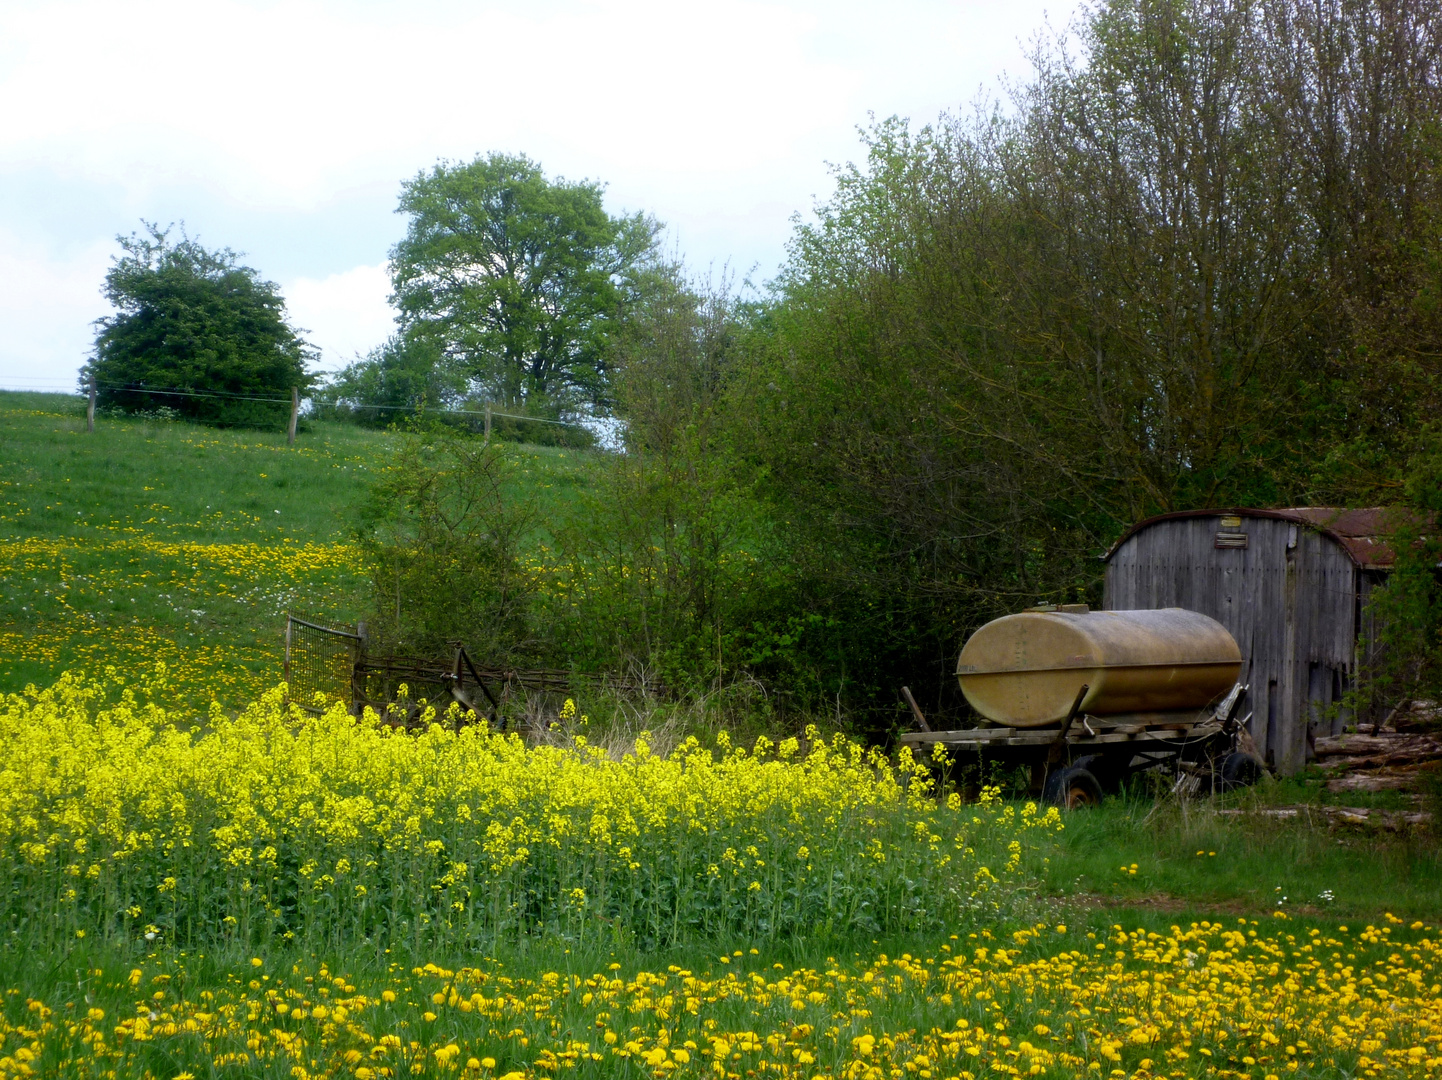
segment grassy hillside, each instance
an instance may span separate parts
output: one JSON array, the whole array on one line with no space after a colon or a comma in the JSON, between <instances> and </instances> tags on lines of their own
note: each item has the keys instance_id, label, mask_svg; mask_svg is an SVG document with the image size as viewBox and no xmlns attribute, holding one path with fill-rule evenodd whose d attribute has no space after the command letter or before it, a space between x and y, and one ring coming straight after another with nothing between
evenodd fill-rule
<instances>
[{"instance_id":1,"label":"grassy hillside","mask_svg":"<svg viewBox=\"0 0 1442 1080\"><path fill-rule=\"evenodd\" d=\"M228 705L238 704L281 679L283 615L290 608L351 622L364 611L364 581L355 569L347 513L384 460L393 435L340 424L313 423L290 448L282 433L215 429L182 423L103 419L87 434L81 403L65 395L0 392L0 693L48 683L66 668L127 670L157 660L168 665L178 696L203 707L213 695ZM590 456L576 451L515 445L516 484L537 501L541 521L552 526L571 512L590 479Z\"/></svg>"}]
</instances>

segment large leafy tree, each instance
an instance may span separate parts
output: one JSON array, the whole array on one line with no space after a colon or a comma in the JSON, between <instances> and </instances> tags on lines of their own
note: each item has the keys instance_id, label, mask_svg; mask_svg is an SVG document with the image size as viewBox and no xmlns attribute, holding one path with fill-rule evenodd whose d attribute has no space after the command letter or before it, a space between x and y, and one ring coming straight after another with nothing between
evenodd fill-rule
<instances>
[{"instance_id":1,"label":"large leafy tree","mask_svg":"<svg viewBox=\"0 0 1442 1080\"><path fill-rule=\"evenodd\" d=\"M182 230L179 242L171 242L170 232L147 222L144 233L117 238L124 254L116 258L105 279L104 294L118 313L99 320L93 360L82 370L82 383L96 382L98 402L132 411L168 407L199 420L235 424L268 424L286 418L292 388L308 389L316 378L306 370L316 353L287 321L284 301L277 286L239 262L239 255L230 249L208 250Z\"/></svg>"},{"instance_id":2,"label":"large leafy tree","mask_svg":"<svg viewBox=\"0 0 1442 1080\"><path fill-rule=\"evenodd\" d=\"M657 225L645 216L612 217L604 209L600 184L548 179L537 164L524 157L494 153L465 164L444 162L404 184L399 209L411 217L405 238L390 253L395 298L406 335L431 341L492 400L512 404L543 401L605 403L614 337L655 244Z\"/></svg>"}]
</instances>

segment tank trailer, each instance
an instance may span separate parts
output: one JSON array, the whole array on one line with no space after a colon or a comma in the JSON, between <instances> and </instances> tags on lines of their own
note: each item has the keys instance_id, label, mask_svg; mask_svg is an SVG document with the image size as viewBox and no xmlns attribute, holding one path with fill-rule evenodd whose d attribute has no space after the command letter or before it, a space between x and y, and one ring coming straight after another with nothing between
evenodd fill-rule
<instances>
[{"instance_id":1,"label":"tank trailer","mask_svg":"<svg viewBox=\"0 0 1442 1080\"><path fill-rule=\"evenodd\" d=\"M1048 802L1066 808L1091 807L1139 771L1161 771L1169 775L1175 792L1199 793L1226 790L1256 782L1266 768L1253 752L1246 719L1237 719L1248 689L1238 681L1242 660L1236 641L1224 626L1206 615L1180 608L1122 611L1092 611L1082 604L1037 608L991 621L972 634L960 654L956 673L967 702L994 727L905 733L900 740L916 749L935 744L946 745L960 765L1030 769L1031 791ZM926 719L912 704L919 722Z\"/></svg>"}]
</instances>

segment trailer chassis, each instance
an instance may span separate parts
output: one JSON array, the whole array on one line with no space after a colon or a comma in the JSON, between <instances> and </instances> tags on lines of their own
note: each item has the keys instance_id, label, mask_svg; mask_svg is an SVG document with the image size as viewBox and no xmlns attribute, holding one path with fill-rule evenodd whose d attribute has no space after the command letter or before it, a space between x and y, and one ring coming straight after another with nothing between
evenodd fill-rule
<instances>
[{"instance_id":1,"label":"trailer chassis","mask_svg":"<svg viewBox=\"0 0 1442 1080\"><path fill-rule=\"evenodd\" d=\"M1211 793L1249 784L1260 778L1265 768L1251 751L1245 720L1236 720L1248 687L1239 683L1219 702L1200 711L1136 713L1099 717L1082 713L1079 706L1089 688L1083 685L1067 718L1059 727L1037 728L1004 727L904 733L899 741L917 750L936 745L946 746L958 766L976 765L983 775L988 765L1002 769L1027 768L1032 793L1055 805L1073 809L1095 804L1140 772L1171 771L1173 792L1189 794Z\"/></svg>"}]
</instances>

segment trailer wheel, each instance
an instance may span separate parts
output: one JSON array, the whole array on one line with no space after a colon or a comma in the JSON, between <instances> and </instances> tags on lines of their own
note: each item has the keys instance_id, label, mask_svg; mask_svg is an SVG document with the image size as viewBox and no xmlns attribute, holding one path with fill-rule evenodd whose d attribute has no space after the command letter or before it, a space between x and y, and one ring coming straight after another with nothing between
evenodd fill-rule
<instances>
[{"instance_id":1,"label":"trailer wheel","mask_svg":"<svg viewBox=\"0 0 1442 1080\"><path fill-rule=\"evenodd\" d=\"M1085 769L1097 780L1104 794L1113 793L1120 788L1120 778L1117 774L1116 764L1101 754L1092 754L1074 758L1071 763L1071 767Z\"/></svg>"},{"instance_id":2,"label":"trailer wheel","mask_svg":"<svg viewBox=\"0 0 1442 1080\"><path fill-rule=\"evenodd\" d=\"M1086 768L1079 765L1072 765L1050 774L1045 783L1043 797L1045 802L1066 809L1081 809L1099 805L1103 797L1101 786L1095 775Z\"/></svg>"},{"instance_id":3,"label":"trailer wheel","mask_svg":"<svg viewBox=\"0 0 1442 1080\"><path fill-rule=\"evenodd\" d=\"M1255 755L1242 752L1232 752L1225 757L1218 773L1218 790L1225 792L1253 785L1265 775L1265 768Z\"/></svg>"}]
</instances>

